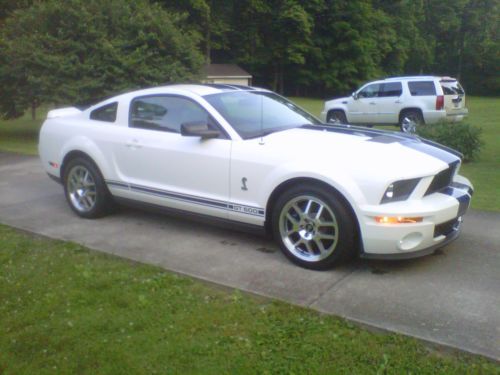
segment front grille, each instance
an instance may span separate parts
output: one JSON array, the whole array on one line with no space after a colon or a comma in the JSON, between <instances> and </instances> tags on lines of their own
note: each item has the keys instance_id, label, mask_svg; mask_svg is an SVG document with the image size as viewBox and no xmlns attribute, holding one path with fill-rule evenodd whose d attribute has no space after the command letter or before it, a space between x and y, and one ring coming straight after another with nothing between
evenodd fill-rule
<instances>
[{"instance_id":1,"label":"front grille","mask_svg":"<svg viewBox=\"0 0 500 375\"><path fill-rule=\"evenodd\" d=\"M439 191L445 188L451 184L455 171L458 166L460 162L456 161L457 162L450 163L448 168L442 171L435 175L432 181L425 194L426 196Z\"/></svg>"},{"instance_id":2,"label":"front grille","mask_svg":"<svg viewBox=\"0 0 500 375\"><path fill-rule=\"evenodd\" d=\"M459 224L460 222L460 218L457 218L441 224L435 226L434 233L434 238L439 236L442 235L447 236L451 233L458 229Z\"/></svg>"}]
</instances>

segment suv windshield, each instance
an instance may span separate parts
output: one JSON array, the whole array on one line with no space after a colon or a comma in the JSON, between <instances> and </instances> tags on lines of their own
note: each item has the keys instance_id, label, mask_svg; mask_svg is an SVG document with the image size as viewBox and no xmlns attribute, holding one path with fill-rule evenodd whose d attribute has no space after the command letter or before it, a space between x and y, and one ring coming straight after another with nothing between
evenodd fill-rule
<instances>
[{"instance_id":1,"label":"suv windshield","mask_svg":"<svg viewBox=\"0 0 500 375\"><path fill-rule=\"evenodd\" d=\"M288 100L276 94L270 92L254 91L234 91L208 95L204 97L224 118L235 130L243 139L255 138L275 132L312 124L320 124L320 121L310 114L304 111Z\"/></svg>"}]
</instances>

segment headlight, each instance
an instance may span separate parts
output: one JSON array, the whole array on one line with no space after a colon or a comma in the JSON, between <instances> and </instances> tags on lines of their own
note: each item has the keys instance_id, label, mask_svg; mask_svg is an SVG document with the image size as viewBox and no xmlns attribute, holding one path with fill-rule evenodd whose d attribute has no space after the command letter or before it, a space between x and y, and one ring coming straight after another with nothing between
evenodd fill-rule
<instances>
[{"instance_id":1,"label":"headlight","mask_svg":"<svg viewBox=\"0 0 500 375\"><path fill-rule=\"evenodd\" d=\"M401 180L390 184L386 190L381 200L381 204L386 203L397 201L402 201L407 199L411 194L417 185L421 178L414 178L416 179Z\"/></svg>"}]
</instances>

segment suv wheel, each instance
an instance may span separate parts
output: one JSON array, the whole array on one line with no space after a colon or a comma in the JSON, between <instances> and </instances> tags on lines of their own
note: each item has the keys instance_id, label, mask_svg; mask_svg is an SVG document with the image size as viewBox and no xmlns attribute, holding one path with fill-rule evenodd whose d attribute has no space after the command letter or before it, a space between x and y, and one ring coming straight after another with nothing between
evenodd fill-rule
<instances>
[{"instance_id":1,"label":"suv wheel","mask_svg":"<svg viewBox=\"0 0 500 375\"><path fill-rule=\"evenodd\" d=\"M347 120L345 115L343 111L337 110L333 110L335 111L330 111L327 116L327 123L338 124L347 124Z\"/></svg>"},{"instance_id":2,"label":"suv wheel","mask_svg":"<svg viewBox=\"0 0 500 375\"><path fill-rule=\"evenodd\" d=\"M423 125L424 123L422 115L420 111L416 110L408 110L403 112L400 116L400 121L399 123L401 131L407 133L415 133L418 126Z\"/></svg>"}]
</instances>

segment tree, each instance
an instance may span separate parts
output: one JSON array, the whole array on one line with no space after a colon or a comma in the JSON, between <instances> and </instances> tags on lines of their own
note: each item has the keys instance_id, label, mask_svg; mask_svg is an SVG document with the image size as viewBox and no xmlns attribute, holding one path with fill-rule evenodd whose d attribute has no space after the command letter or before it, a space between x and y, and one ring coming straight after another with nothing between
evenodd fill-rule
<instances>
[{"instance_id":1,"label":"tree","mask_svg":"<svg viewBox=\"0 0 500 375\"><path fill-rule=\"evenodd\" d=\"M183 18L145 0L111 0L104 2L97 0L49 0L42 2L37 2L30 8L13 12L6 20L0 35L0 114L4 117L19 117L30 105L33 109L41 103L71 104L92 101L123 90L172 82L192 80L198 77L204 56L196 49L198 38L183 26Z\"/></svg>"}]
</instances>

